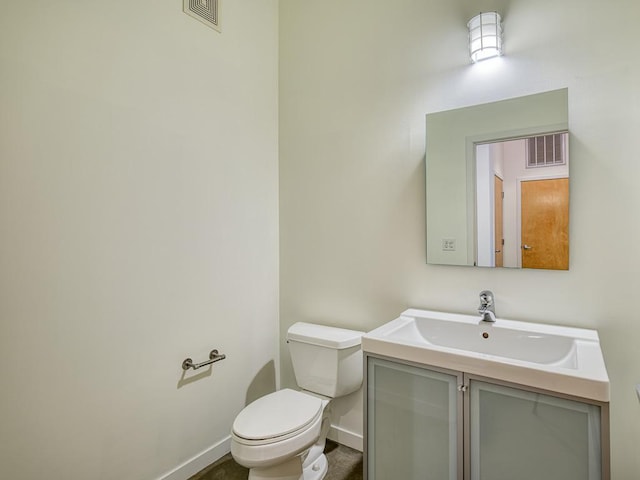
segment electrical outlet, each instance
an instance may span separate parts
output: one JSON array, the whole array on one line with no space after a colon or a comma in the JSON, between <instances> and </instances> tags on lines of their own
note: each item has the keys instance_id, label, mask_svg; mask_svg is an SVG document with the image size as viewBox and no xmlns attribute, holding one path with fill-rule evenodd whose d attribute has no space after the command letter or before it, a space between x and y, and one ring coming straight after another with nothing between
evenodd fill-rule
<instances>
[{"instance_id":1,"label":"electrical outlet","mask_svg":"<svg viewBox=\"0 0 640 480\"><path fill-rule=\"evenodd\" d=\"M445 251L455 251L456 249L456 240L451 238L443 238L442 241L442 250Z\"/></svg>"}]
</instances>

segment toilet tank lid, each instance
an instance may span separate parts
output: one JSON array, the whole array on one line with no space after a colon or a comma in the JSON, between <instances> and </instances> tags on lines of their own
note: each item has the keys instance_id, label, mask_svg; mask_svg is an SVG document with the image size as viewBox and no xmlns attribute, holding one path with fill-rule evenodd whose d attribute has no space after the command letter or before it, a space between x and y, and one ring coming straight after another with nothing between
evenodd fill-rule
<instances>
[{"instance_id":1,"label":"toilet tank lid","mask_svg":"<svg viewBox=\"0 0 640 480\"><path fill-rule=\"evenodd\" d=\"M365 332L302 322L297 322L288 329L287 336L287 341L295 341L337 349L343 349L353 347L361 344L361 338Z\"/></svg>"}]
</instances>

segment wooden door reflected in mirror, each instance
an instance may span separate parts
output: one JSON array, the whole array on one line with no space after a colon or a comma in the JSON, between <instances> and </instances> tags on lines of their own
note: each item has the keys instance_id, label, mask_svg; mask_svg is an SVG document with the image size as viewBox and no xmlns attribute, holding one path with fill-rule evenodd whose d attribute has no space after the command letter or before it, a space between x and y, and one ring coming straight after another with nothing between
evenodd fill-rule
<instances>
[{"instance_id":1,"label":"wooden door reflected in mirror","mask_svg":"<svg viewBox=\"0 0 640 480\"><path fill-rule=\"evenodd\" d=\"M522 223L521 238L522 268L567 270L569 266L569 245L568 234L569 212L569 185L568 178L525 181L521 182L521 213Z\"/></svg>"}]
</instances>

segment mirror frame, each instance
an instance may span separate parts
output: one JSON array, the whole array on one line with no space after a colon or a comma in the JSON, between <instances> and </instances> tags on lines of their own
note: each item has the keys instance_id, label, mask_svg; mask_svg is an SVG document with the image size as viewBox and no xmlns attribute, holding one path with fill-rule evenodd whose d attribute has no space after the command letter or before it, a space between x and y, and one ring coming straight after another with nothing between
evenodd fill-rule
<instances>
[{"instance_id":1,"label":"mirror frame","mask_svg":"<svg viewBox=\"0 0 640 480\"><path fill-rule=\"evenodd\" d=\"M475 208L475 148L477 144L503 141L561 131L568 131L568 88L556 90L445 111L427 114L426 119L427 132L425 161L426 209L426 248L427 264L475 266L476 243ZM431 178L438 169L434 167L433 158L438 158L436 166L450 162L465 178L465 182L457 182L457 189L447 190L447 195L455 195L457 204L466 206L464 216L455 211L458 221L458 232L464 232L464 245L459 241L455 252L442 252L440 240L453 235L447 232L437 231L440 224L437 210L446 204L446 199L435 197L431 193L443 184L442 179Z\"/></svg>"}]
</instances>

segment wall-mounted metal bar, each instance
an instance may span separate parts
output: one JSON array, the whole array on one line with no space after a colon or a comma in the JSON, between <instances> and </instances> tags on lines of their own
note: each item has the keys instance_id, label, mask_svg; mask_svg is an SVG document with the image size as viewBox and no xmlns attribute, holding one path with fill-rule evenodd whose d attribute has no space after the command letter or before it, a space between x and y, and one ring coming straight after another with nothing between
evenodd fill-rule
<instances>
[{"instance_id":1,"label":"wall-mounted metal bar","mask_svg":"<svg viewBox=\"0 0 640 480\"><path fill-rule=\"evenodd\" d=\"M183 361L182 365L182 369L186 371L190 368L196 370L200 368L222 360L226 358L226 354L219 354L218 350L215 349L211 351L209 356L210 360L196 364L194 364L192 358L187 358Z\"/></svg>"}]
</instances>

